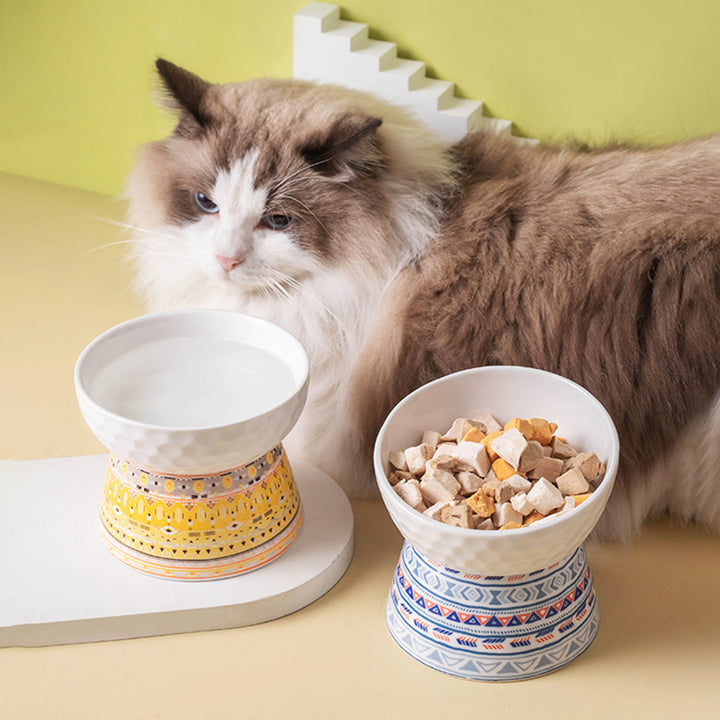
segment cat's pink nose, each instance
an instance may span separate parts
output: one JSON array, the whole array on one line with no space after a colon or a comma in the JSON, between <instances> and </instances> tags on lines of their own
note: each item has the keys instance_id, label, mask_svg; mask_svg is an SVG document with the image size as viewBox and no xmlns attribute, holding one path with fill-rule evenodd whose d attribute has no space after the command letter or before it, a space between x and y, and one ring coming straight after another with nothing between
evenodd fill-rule
<instances>
[{"instance_id":1,"label":"cat's pink nose","mask_svg":"<svg viewBox=\"0 0 720 720\"><path fill-rule=\"evenodd\" d=\"M229 257L220 255L216 255L216 258L223 269L227 274L234 268L238 265L242 263L245 259L241 256L235 256Z\"/></svg>"}]
</instances>

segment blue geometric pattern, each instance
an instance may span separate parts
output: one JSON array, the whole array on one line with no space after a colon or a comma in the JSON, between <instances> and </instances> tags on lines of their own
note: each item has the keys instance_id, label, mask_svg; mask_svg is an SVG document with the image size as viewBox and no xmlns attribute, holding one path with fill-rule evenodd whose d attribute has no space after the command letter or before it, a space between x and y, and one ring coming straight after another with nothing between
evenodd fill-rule
<instances>
[{"instance_id":1,"label":"blue geometric pattern","mask_svg":"<svg viewBox=\"0 0 720 720\"><path fill-rule=\"evenodd\" d=\"M406 542L403 547L389 595L386 610L387 625L395 641L415 659L435 669L465 678L484 680L515 680L535 677L558 669L579 655L590 645L598 630L599 614L591 576L583 548L579 547L571 556L549 568L528 574L508 577L469 576L433 563Z\"/></svg>"}]
</instances>

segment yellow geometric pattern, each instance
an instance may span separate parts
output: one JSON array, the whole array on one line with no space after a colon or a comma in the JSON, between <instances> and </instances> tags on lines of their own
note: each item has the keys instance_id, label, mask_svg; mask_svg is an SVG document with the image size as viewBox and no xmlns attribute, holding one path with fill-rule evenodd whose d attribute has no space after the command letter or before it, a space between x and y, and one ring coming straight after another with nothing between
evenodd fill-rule
<instances>
[{"instance_id":1,"label":"yellow geometric pattern","mask_svg":"<svg viewBox=\"0 0 720 720\"><path fill-rule=\"evenodd\" d=\"M101 538L109 551L123 563L141 572L165 579L184 580L206 580L226 578L246 573L257 569L271 562L285 552L295 542L303 524L301 506L289 525L279 534L275 536L268 542L253 549L229 557L201 560L175 560L160 558L133 550L127 546L120 543L103 528Z\"/></svg>"},{"instance_id":2,"label":"yellow geometric pattern","mask_svg":"<svg viewBox=\"0 0 720 720\"><path fill-rule=\"evenodd\" d=\"M277 462L270 467L262 478L256 478L252 485L208 497L193 499L152 495L138 489L126 475L128 463L109 463L101 514L103 524L112 537L125 546L148 555L175 560L205 560L231 556L260 546L281 533L292 521L299 509L300 499L286 455L282 452ZM197 490L201 481L196 479L193 490Z\"/></svg>"}]
</instances>

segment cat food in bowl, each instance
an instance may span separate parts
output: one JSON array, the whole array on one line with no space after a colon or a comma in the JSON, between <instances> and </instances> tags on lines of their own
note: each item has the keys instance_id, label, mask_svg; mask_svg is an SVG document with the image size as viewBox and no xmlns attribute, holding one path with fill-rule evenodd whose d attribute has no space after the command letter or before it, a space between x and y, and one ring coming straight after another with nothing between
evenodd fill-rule
<instances>
[{"instance_id":1,"label":"cat food in bowl","mask_svg":"<svg viewBox=\"0 0 720 720\"><path fill-rule=\"evenodd\" d=\"M303 347L291 334L267 321L233 312L216 310L191 310L147 315L118 325L93 340L80 355L75 368L75 384L80 409L92 432L111 452L101 510L103 538L110 551L129 566L154 575L178 579L224 578L254 569L279 556L292 544L302 525L300 500L282 442L296 422L305 402L308 384L308 361Z\"/></svg>"},{"instance_id":2,"label":"cat food in bowl","mask_svg":"<svg viewBox=\"0 0 720 720\"><path fill-rule=\"evenodd\" d=\"M389 459L393 469L388 478L395 491L409 506L433 519L455 526L483 530L514 530L569 512L586 500L602 480L605 468L595 453L578 451L556 434L557 425L542 418L514 418L503 425L491 413L483 413L473 418L457 418L444 433L427 429L418 445L390 452Z\"/></svg>"},{"instance_id":3,"label":"cat food in bowl","mask_svg":"<svg viewBox=\"0 0 720 720\"><path fill-rule=\"evenodd\" d=\"M491 681L523 680L552 672L574 660L591 644L599 628L599 611L590 570L582 544L604 510L617 472L619 445L614 424L601 404L582 387L558 375L530 368L493 366L461 371L424 385L400 402L389 415L378 434L374 454L375 475L385 506L405 539L386 603L386 624L396 643L414 659L439 671L469 679ZM536 467L550 442L532 445L522 431L533 437L522 419L532 419L548 441L560 427L566 440L552 441L559 453L572 454L574 448L587 452L578 461L591 477L580 504L570 491L585 487L574 472L567 480L570 501L556 497L563 492L546 477L532 479L522 460ZM515 521L487 505L505 497L502 483L516 483L528 499L528 484L542 490L533 494L533 510L518 500ZM476 452L478 442L506 428L490 426L496 418L511 418L504 443L494 443L506 458ZM485 410L484 429L458 426ZM541 468L544 474L566 470L555 459ZM437 517L437 503L456 502L445 515ZM546 501L545 518L525 522ZM474 497L475 508L464 507L458 496ZM437 442L441 450L433 464L429 447ZM403 481L419 493L395 491ZM452 469L452 481L436 471ZM473 445L453 452L463 441ZM490 519L494 529L481 526Z\"/></svg>"}]
</instances>

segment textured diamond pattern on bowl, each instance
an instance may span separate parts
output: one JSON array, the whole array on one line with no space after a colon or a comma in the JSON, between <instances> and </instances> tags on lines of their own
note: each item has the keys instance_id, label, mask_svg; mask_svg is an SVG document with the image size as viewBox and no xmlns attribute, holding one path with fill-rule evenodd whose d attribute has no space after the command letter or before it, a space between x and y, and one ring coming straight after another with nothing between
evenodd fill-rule
<instances>
[{"instance_id":1,"label":"textured diamond pattern on bowl","mask_svg":"<svg viewBox=\"0 0 720 720\"><path fill-rule=\"evenodd\" d=\"M308 384L308 362L303 348L293 336L272 323L238 313L215 310L188 310L142 316L112 328L91 342L79 357L75 371L75 382L79 406L88 425L100 442L117 456L129 458L139 465L172 473L211 473L244 464L283 441L298 419L306 400ZM224 337L251 345L256 344L275 349L292 370L296 380L296 388L277 405L260 414L233 422L197 428L169 427L145 423L114 413L97 401L91 389L99 368L117 356L157 337L171 337L175 335L194 337L199 345L207 338Z\"/></svg>"}]
</instances>

